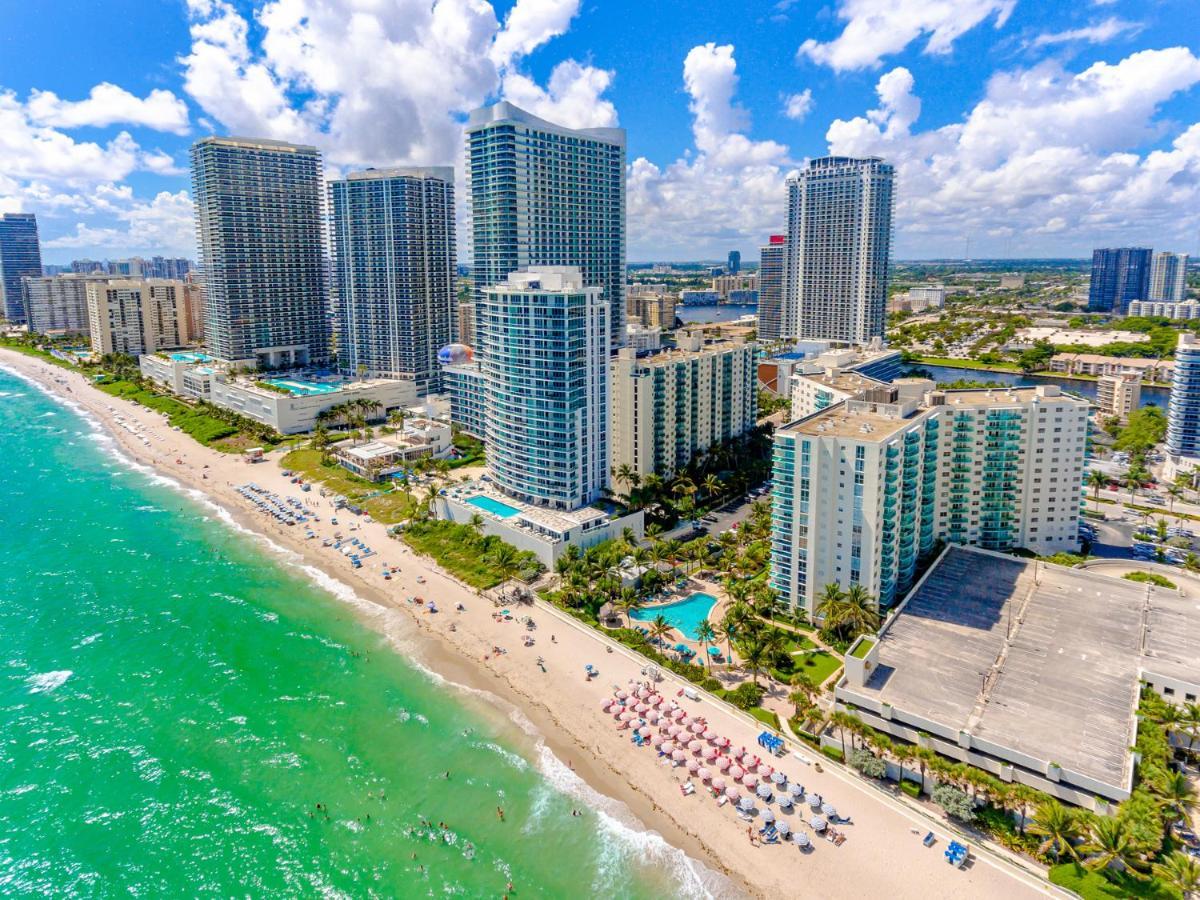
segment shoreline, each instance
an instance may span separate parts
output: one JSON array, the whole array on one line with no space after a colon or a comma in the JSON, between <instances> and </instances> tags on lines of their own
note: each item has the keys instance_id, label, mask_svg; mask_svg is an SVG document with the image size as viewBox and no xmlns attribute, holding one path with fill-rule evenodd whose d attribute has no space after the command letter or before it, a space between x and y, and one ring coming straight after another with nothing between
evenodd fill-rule
<instances>
[{"instance_id":1,"label":"shoreline","mask_svg":"<svg viewBox=\"0 0 1200 900\"><path fill-rule=\"evenodd\" d=\"M687 855L695 882L685 885L690 894L765 896L791 890L802 879L846 895L887 891L894 897L948 896L967 892L978 897L1053 895L1051 886L981 853L972 869L958 872L919 844L930 823L884 799L881 791L835 771L815 773L804 760L784 759L779 766L834 800L856 819L842 848L823 842L807 856L791 847L754 847L746 838L746 823L714 803L696 779L697 793L687 798L679 789L687 771L663 765L651 750L635 748L599 709L599 699L638 676L644 661L557 610L539 604L527 611L538 619L537 650L519 646L524 631L517 623L494 620L490 603L387 534L385 526L346 515L339 526L331 525L327 500L297 491L281 474L277 453L256 466L204 447L170 428L159 414L95 390L82 374L10 351L0 355L6 367L71 406L81 407L130 459L220 510L231 524L266 541L352 609L394 648L481 708L504 716L526 737L534 764L559 790L568 790L631 830L648 830L663 843L658 861L669 865L672 851ZM311 524L318 538L305 541L302 527L286 527L259 513L233 490L248 480L316 507L323 521ZM753 747L759 726L703 698L678 701L700 709L734 744ZM337 530L352 530L379 554L360 570L320 541ZM436 600L442 611L434 616L402 598L410 593ZM578 784L541 757L547 752L570 768ZM583 662L598 664L602 677L584 683ZM377 568L383 559L400 570L386 583ZM674 694L677 680L669 676L660 689ZM532 661L544 654L549 678ZM510 647L510 652L492 654L495 646ZM621 804L614 811L605 797Z\"/></svg>"},{"instance_id":2,"label":"shoreline","mask_svg":"<svg viewBox=\"0 0 1200 900\"><path fill-rule=\"evenodd\" d=\"M1024 372L1014 368L1001 368L975 363L971 360L935 357L936 362L924 358L915 362L901 364L905 366L941 368L1008 375L1023 378L1072 381L1093 385L1097 383L1099 376L1080 375L1047 371ZM1143 382L1142 387L1169 392L1171 384L1155 382Z\"/></svg>"}]
</instances>

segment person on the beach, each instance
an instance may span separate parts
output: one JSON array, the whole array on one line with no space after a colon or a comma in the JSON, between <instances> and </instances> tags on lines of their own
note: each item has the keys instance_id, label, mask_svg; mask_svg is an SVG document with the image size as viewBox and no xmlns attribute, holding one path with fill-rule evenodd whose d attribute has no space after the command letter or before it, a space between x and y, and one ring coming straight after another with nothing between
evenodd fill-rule
<instances>
[{"instance_id":1,"label":"person on the beach","mask_svg":"<svg viewBox=\"0 0 1200 900\"><path fill-rule=\"evenodd\" d=\"M504 820L504 812L502 807L497 806L496 811L499 820L503 822Z\"/></svg>"}]
</instances>

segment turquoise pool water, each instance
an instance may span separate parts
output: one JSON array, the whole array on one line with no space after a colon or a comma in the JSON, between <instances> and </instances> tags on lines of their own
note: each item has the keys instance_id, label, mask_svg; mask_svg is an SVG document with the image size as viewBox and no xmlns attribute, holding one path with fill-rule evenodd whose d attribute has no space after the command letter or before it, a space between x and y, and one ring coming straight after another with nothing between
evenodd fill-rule
<instances>
[{"instance_id":1,"label":"turquoise pool water","mask_svg":"<svg viewBox=\"0 0 1200 900\"><path fill-rule=\"evenodd\" d=\"M182 351L172 353L168 356L174 361L181 362L207 362L213 360L209 355L199 352L190 352Z\"/></svg>"},{"instance_id":2,"label":"turquoise pool water","mask_svg":"<svg viewBox=\"0 0 1200 900\"><path fill-rule=\"evenodd\" d=\"M630 615L632 619L645 622L652 621L660 614L678 631L689 639L695 639L698 626L707 618L717 601L715 597L703 592L697 592L682 600L668 604L634 610Z\"/></svg>"},{"instance_id":3,"label":"turquoise pool water","mask_svg":"<svg viewBox=\"0 0 1200 900\"><path fill-rule=\"evenodd\" d=\"M306 396L331 393L336 391L342 386L336 383L322 383L292 378L263 379L267 383L289 391L295 395L302 395Z\"/></svg>"},{"instance_id":4,"label":"turquoise pool water","mask_svg":"<svg viewBox=\"0 0 1200 900\"><path fill-rule=\"evenodd\" d=\"M492 514L504 518L508 518L517 515L521 510L490 497L483 495L477 495L467 499L465 502Z\"/></svg>"}]
</instances>

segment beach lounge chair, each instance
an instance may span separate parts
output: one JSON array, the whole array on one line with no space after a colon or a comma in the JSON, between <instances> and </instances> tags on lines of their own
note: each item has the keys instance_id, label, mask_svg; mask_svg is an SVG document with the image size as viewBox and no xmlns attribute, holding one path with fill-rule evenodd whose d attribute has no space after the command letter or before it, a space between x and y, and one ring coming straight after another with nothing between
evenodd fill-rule
<instances>
[{"instance_id":1,"label":"beach lounge chair","mask_svg":"<svg viewBox=\"0 0 1200 900\"><path fill-rule=\"evenodd\" d=\"M924 836L922 842L925 847L929 847L933 846L936 840L935 834L931 831Z\"/></svg>"}]
</instances>

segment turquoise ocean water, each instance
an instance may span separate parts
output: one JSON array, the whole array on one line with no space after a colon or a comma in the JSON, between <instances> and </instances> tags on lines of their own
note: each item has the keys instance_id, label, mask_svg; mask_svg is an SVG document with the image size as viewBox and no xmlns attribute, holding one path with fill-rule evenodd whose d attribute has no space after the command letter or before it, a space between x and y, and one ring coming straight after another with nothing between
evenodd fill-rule
<instances>
[{"instance_id":1,"label":"turquoise ocean water","mask_svg":"<svg viewBox=\"0 0 1200 900\"><path fill-rule=\"evenodd\" d=\"M500 714L414 666L284 556L221 519L215 509L119 459L110 440L76 413L0 369L0 752L0 896L501 896L513 882L513 897L703 897L703 878L682 854L635 829Z\"/></svg>"}]
</instances>

